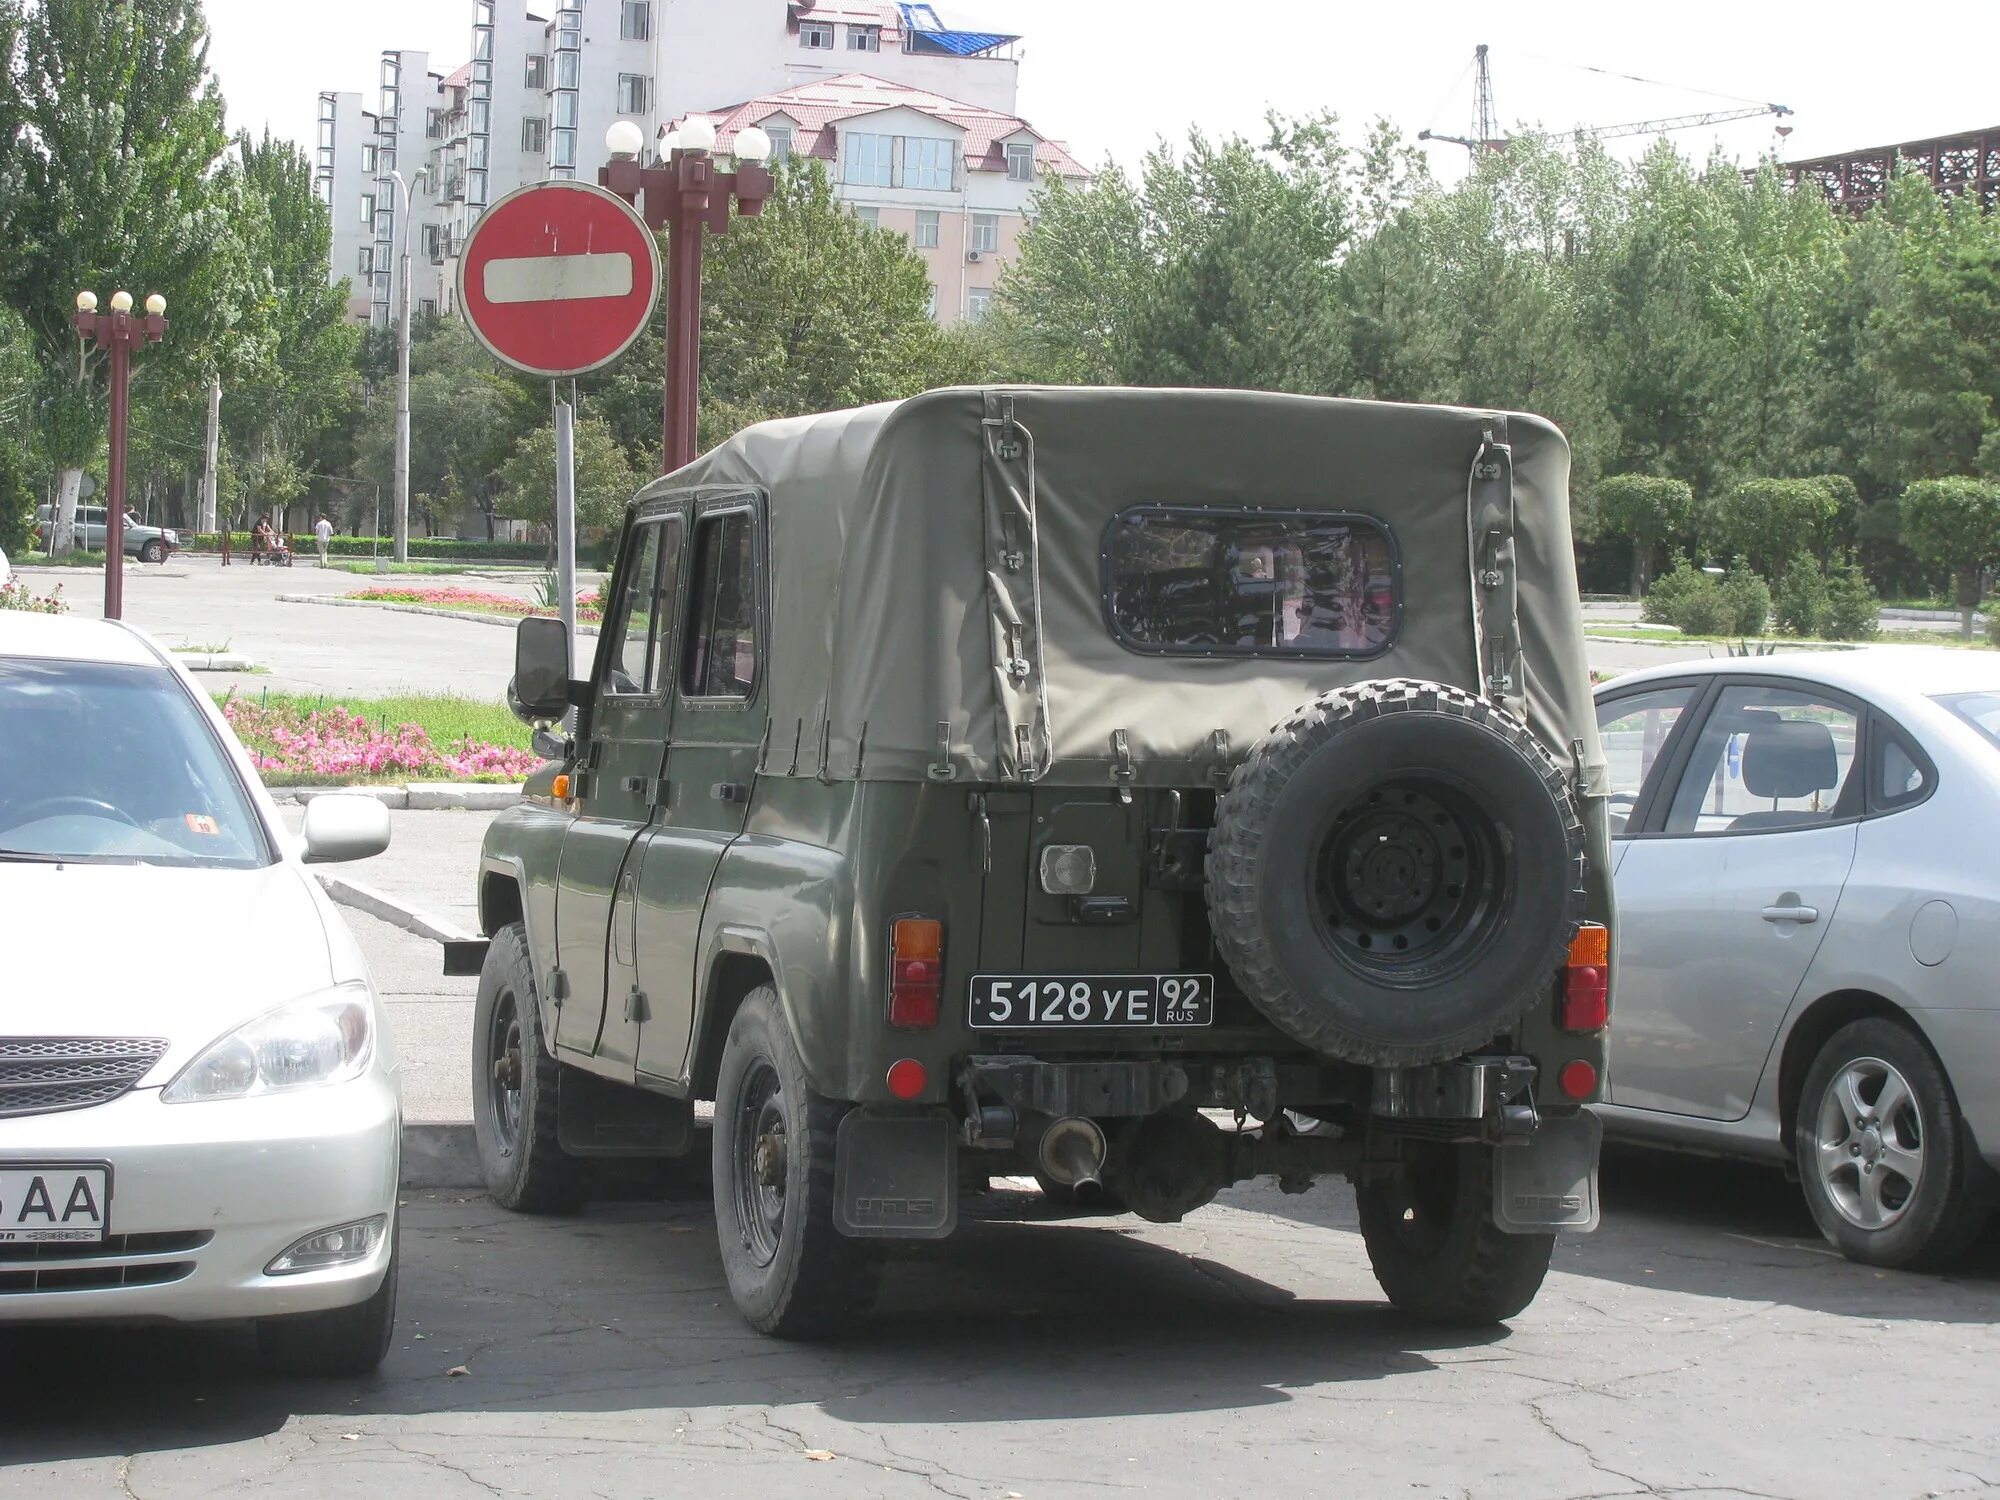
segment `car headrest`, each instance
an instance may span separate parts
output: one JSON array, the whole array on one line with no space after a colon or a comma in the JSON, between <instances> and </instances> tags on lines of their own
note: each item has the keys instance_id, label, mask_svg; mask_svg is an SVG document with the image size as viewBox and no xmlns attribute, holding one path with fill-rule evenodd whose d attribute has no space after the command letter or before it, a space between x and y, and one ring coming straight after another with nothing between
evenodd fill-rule
<instances>
[{"instance_id":1,"label":"car headrest","mask_svg":"<svg viewBox=\"0 0 2000 1500\"><path fill-rule=\"evenodd\" d=\"M1806 720L1765 719L1763 715L1748 727L1742 753L1742 775L1745 788L1752 796L1763 798L1798 798L1835 787L1839 780L1837 751L1831 729L1823 723Z\"/></svg>"}]
</instances>

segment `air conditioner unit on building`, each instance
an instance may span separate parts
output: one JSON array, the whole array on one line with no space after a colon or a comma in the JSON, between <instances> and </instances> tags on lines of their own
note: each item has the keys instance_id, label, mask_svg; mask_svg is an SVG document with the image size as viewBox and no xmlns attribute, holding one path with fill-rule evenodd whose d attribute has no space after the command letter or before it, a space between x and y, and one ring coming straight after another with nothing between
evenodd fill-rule
<instances>
[{"instance_id":1,"label":"air conditioner unit on building","mask_svg":"<svg viewBox=\"0 0 2000 1500\"><path fill-rule=\"evenodd\" d=\"M966 261L970 264L975 264L980 262L982 256L982 252L975 250L969 250L966 255Z\"/></svg>"}]
</instances>

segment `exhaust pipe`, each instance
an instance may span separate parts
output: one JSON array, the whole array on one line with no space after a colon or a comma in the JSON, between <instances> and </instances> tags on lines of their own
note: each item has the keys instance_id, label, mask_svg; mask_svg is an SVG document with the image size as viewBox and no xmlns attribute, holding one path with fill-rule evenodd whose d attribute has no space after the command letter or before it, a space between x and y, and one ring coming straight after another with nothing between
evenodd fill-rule
<instances>
[{"instance_id":1,"label":"exhaust pipe","mask_svg":"<svg viewBox=\"0 0 2000 1500\"><path fill-rule=\"evenodd\" d=\"M1108 1148L1103 1133L1093 1121L1080 1117L1066 1117L1052 1122L1041 1135L1037 1152L1042 1171L1051 1181L1071 1189L1081 1196L1093 1195L1102 1189L1101 1174Z\"/></svg>"}]
</instances>

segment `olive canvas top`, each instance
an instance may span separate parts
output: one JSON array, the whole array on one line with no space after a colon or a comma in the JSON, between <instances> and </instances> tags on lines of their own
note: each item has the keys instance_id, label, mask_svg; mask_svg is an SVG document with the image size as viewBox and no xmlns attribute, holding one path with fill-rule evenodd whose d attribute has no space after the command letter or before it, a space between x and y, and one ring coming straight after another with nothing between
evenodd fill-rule
<instances>
[{"instance_id":1,"label":"olive canvas top","mask_svg":"<svg viewBox=\"0 0 2000 1500\"><path fill-rule=\"evenodd\" d=\"M835 779L1185 783L1237 758L1282 718L1326 689L1372 678L1411 677L1500 690L1491 649L1518 625L1518 660L1504 661L1507 700L1564 762L1580 740L1588 787L1602 783L1571 545L1566 440L1542 418L1475 410L1230 391L999 387L938 390L906 401L755 425L640 494L638 504L681 493L762 493L768 514L768 610L757 691L771 717L763 773Z\"/></svg>"}]
</instances>

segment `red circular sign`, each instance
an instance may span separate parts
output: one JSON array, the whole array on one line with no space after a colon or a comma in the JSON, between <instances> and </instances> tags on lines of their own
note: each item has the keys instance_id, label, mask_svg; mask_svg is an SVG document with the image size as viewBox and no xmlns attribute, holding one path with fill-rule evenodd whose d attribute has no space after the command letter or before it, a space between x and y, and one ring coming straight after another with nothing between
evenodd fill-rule
<instances>
[{"instance_id":1,"label":"red circular sign","mask_svg":"<svg viewBox=\"0 0 2000 1500\"><path fill-rule=\"evenodd\" d=\"M548 377L575 376L607 365L631 345L650 316L662 281L658 241L631 206L605 189L582 182L554 181L517 188L495 202L474 222L458 264L459 305L476 338L498 359L528 373Z\"/></svg>"}]
</instances>

